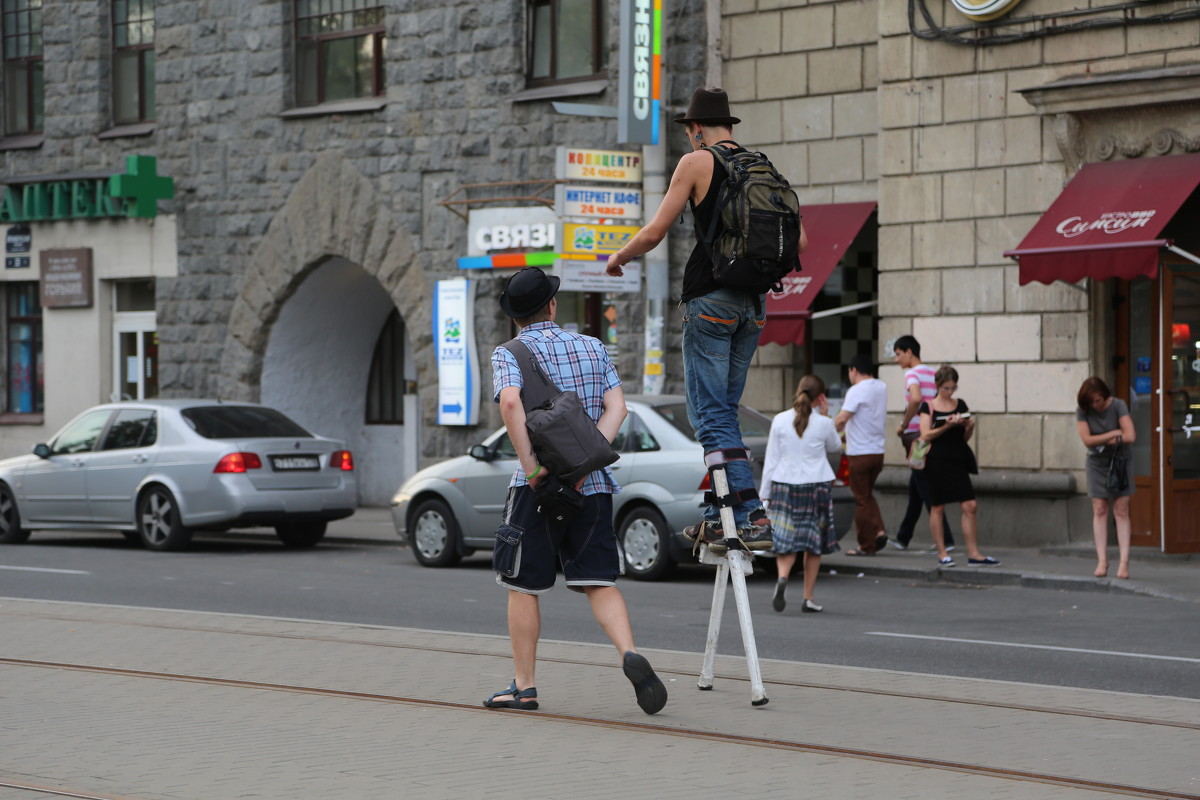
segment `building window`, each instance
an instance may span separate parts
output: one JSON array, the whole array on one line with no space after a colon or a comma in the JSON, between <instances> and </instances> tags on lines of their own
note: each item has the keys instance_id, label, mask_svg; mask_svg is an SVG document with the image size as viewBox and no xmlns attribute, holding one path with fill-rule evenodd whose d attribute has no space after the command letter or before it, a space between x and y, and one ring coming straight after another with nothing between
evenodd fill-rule
<instances>
[{"instance_id":1,"label":"building window","mask_svg":"<svg viewBox=\"0 0 1200 800\"><path fill-rule=\"evenodd\" d=\"M384 7L375 0L295 0L296 18L296 102L300 107L365 97L381 96L384 92Z\"/></svg>"},{"instance_id":2,"label":"building window","mask_svg":"<svg viewBox=\"0 0 1200 800\"><path fill-rule=\"evenodd\" d=\"M366 405L366 424L404 424L403 406L406 389L404 356L405 346L405 327L398 311L394 309L388 317L376 342L369 375Z\"/></svg>"},{"instance_id":3,"label":"building window","mask_svg":"<svg viewBox=\"0 0 1200 800\"><path fill-rule=\"evenodd\" d=\"M605 69L607 64L607 4L599 0L531 0L529 8L529 46L528 85L535 86L594 77Z\"/></svg>"},{"instance_id":4,"label":"building window","mask_svg":"<svg viewBox=\"0 0 1200 800\"><path fill-rule=\"evenodd\" d=\"M125 125L154 120L156 115L155 101L154 0L115 0L112 4L113 16L113 65L112 74L113 120L115 125Z\"/></svg>"},{"instance_id":5,"label":"building window","mask_svg":"<svg viewBox=\"0 0 1200 800\"><path fill-rule=\"evenodd\" d=\"M13 282L6 285L6 411L10 413L39 414L44 412L44 378L42 332L42 310L40 305L39 286L38 282Z\"/></svg>"},{"instance_id":6,"label":"building window","mask_svg":"<svg viewBox=\"0 0 1200 800\"><path fill-rule=\"evenodd\" d=\"M3 41L5 134L11 135L42 132L43 126L43 77L42 0L4 0L0 20Z\"/></svg>"}]
</instances>

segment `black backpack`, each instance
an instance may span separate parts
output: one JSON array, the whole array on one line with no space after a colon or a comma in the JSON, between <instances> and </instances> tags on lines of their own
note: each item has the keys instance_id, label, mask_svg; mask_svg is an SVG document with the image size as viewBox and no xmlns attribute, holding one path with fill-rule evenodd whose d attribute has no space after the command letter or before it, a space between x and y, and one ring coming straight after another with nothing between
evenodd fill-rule
<instances>
[{"instance_id":1,"label":"black backpack","mask_svg":"<svg viewBox=\"0 0 1200 800\"><path fill-rule=\"evenodd\" d=\"M763 154L742 150L738 152L718 144L703 149L710 150L727 173L727 179L720 188L711 223L703 242L711 257L715 282L721 286L759 294L769 291L782 291L782 277L800 268L798 252L801 226L797 194ZM718 220L723 224L717 236Z\"/></svg>"}]
</instances>

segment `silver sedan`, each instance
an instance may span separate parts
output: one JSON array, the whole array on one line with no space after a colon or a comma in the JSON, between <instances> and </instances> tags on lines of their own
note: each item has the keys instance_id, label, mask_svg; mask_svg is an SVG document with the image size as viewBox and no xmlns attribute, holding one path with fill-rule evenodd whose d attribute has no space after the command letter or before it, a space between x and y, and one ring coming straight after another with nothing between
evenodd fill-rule
<instances>
[{"instance_id":1,"label":"silver sedan","mask_svg":"<svg viewBox=\"0 0 1200 800\"><path fill-rule=\"evenodd\" d=\"M24 543L36 529L114 530L152 550L176 550L188 546L193 530L261 525L273 526L285 546L312 546L322 539L328 521L350 516L357 508L357 486L351 454L341 442L313 435L278 411L261 405L203 400L146 400L101 405L82 412L47 443L34 446L33 454L0 460L0 543Z\"/></svg>"},{"instance_id":2,"label":"silver sedan","mask_svg":"<svg viewBox=\"0 0 1200 800\"><path fill-rule=\"evenodd\" d=\"M700 520L704 493L709 487L701 447L688 420L684 398L677 395L643 396L627 395L629 414L612 445L621 458L612 468L622 490L614 496L614 524L624 553L626 573L646 581L666 577L678 563L691 559L689 545L681 529ZM432 567L449 566L478 549L491 549L504 506L508 484L519 462L503 427L465 454L417 472L400 487L392 501L392 516L397 533L407 539L419 564ZM755 456L752 466L758 480L771 419L742 405L740 419L744 440ZM844 531L850 517L852 500L845 486L836 486L833 494L839 530Z\"/></svg>"}]
</instances>

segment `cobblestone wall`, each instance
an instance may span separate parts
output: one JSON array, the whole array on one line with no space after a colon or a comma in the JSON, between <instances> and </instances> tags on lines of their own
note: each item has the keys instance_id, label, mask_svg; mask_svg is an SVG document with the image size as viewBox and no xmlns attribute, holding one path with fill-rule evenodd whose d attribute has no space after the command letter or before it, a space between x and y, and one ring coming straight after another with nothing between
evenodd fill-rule
<instances>
[{"instance_id":1,"label":"cobblestone wall","mask_svg":"<svg viewBox=\"0 0 1200 800\"><path fill-rule=\"evenodd\" d=\"M386 0L386 106L374 111L299 117L280 116L291 107L291 3L281 0L247 3L236 0L160 0L156 3L157 123L151 135L98 140L95 135L109 128L110 3L97 0L47 0L45 12L46 142L37 150L3 151L0 163L6 175L52 174L117 166L130 153L157 155L160 173L175 178L176 196L158 207L178 217L179 277L158 284L161 390L167 396L218 394L222 386L221 368L235 302L255 264L254 254L297 185L323 154L334 154L370 182L395 225L413 245L411 257L429 282L459 274L454 260L465 253L465 222L436 203L464 183L553 178L555 146L613 148L616 140L616 121L554 114L548 101L513 102L512 95L524 87L525 0ZM703 73L703 1L671 3L667 28L667 106L683 106ZM508 338L508 323L494 303L504 274L484 274L476 322L486 382L490 344ZM632 296L618 307L622 319L619 368L630 388L640 387L642 298ZM479 432L429 428L425 456L459 453ZM430 297L409 297L398 306L406 319L423 317L413 311ZM616 104L616 81L610 80L607 92L575 101ZM682 387L682 365L668 360L668 390ZM257 286L281 302L295 286ZM678 318L670 318L669 353L678 352ZM616 61L616 3L610 24L611 60ZM484 430L499 421L490 403L485 403ZM420 388L427 411L432 410L431 385ZM673 139L669 169L682 151ZM681 278L678 266L671 285L677 294Z\"/></svg>"}]
</instances>

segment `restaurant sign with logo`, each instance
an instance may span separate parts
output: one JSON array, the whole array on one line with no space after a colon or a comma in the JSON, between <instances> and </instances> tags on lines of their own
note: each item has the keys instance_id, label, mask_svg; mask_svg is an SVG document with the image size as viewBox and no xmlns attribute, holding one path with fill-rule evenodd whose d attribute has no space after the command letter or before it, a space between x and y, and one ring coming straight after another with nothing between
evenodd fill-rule
<instances>
[{"instance_id":1,"label":"restaurant sign with logo","mask_svg":"<svg viewBox=\"0 0 1200 800\"><path fill-rule=\"evenodd\" d=\"M563 223L560 237L560 250L564 258L576 260L597 260L606 261L609 256L614 254L641 228L637 226L619 225L604 225L577 223Z\"/></svg>"}]
</instances>

